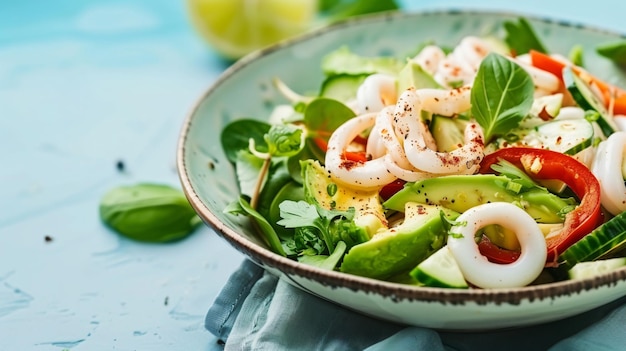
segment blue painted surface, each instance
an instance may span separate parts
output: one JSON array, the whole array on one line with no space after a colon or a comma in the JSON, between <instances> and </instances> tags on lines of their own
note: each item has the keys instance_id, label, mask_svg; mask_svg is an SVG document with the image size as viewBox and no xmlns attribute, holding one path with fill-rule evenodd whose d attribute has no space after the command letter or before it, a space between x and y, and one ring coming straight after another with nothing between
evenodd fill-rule
<instances>
[{"instance_id":1,"label":"blue painted surface","mask_svg":"<svg viewBox=\"0 0 626 351\"><path fill-rule=\"evenodd\" d=\"M202 328L204 314L226 279L236 268L243 257L204 226L183 242L164 245L140 244L120 237L102 225L96 212L101 195L112 187L146 181L179 185L175 167L175 147L182 120L193 104L226 66L194 33L187 20L184 0L77 1L71 0L43 1L0 1L0 350L218 350L215 338ZM600 1L572 6L568 1L526 1L515 4L484 0L469 5L464 1L403 1L408 9L465 8L510 10L571 20L626 33L626 26L617 1ZM125 163L124 173L115 168L119 159Z\"/></svg>"}]
</instances>

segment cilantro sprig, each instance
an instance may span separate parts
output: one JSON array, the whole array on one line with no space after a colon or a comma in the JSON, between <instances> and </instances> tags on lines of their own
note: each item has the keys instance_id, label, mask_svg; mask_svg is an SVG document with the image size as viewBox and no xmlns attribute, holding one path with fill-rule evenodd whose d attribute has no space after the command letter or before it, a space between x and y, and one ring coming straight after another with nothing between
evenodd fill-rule
<instances>
[{"instance_id":1,"label":"cilantro sprig","mask_svg":"<svg viewBox=\"0 0 626 351\"><path fill-rule=\"evenodd\" d=\"M277 223L287 228L291 228L308 227L317 229L321 235L322 240L324 241L329 252L333 252L338 241L335 228L343 227L336 222L338 222L350 225L354 217L355 209L351 207L348 211L330 210L321 207L315 204L310 204L305 201L297 201L285 200L279 206L281 219Z\"/></svg>"}]
</instances>

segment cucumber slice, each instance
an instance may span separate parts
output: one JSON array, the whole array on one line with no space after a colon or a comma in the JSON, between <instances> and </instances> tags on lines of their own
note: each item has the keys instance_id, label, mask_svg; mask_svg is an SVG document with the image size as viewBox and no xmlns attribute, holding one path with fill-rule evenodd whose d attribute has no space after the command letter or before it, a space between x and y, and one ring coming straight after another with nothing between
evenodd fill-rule
<instances>
[{"instance_id":1,"label":"cucumber slice","mask_svg":"<svg viewBox=\"0 0 626 351\"><path fill-rule=\"evenodd\" d=\"M574 155L592 145L594 136L594 128L591 122L584 119L563 119L544 123L534 128L523 128L512 131L506 136L499 138L496 142L499 147L520 146L547 149L570 155Z\"/></svg>"},{"instance_id":2,"label":"cucumber slice","mask_svg":"<svg viewBox=\"0 0 626 351\"><path fill-rule=\"evenodd\" d=\"M593 277L626 266L626 257L621 257L617 258L613 258L589 262L582 262L578 263L568 271L569 279L583 279Z\"/></svg>"},{"instance_id":3,"label":"cucumber slice","mask_svg":"<svg viewBox=\"0 0 626 351\"><path fill-rule=\"evenodd\" d=\"M329 76L322 84L319 96L333 99L345 103L352 99L357 95L357 91L359 87L367 77L369 75L367 74L358 75L344 74Z\"/></svg>"},{"instance_id":4,"label":"cucumber slice","mask_svg":"<svg viewBox=\"0 0 626 351\"><path fill-rule=\"evenodd\" d=\"M458 265L447 246L444 246L419 264L416 268L411 271L410 275L420 283L426 286L449 288L467 288L468 284L464 278Z\"/></svg>"},{"instance_id":5,"label":"cucumber slice","mask_svg":"<svg viewBox=\"0 0 626 351\"><path fill-rule=\"evenodd\" d=\"M588 121L583 119L573 120L557 120L542 125L537 128L537 134L542 143L545 148L570 155L574 155L593 144L594 130L593 125Z\"/></svg>"},{"instance_id":6,"label":"cucumber slice","mask_svg":"<svg viewBox=\"0 0 626 351\"><path fill-rule=\"evenodd\" d=\"M559 260L567 267L572 267L580 262L593 261L611 256L614 252L618 252L626 247L626 212L622 212L594 230L570 247L559 256Z\"/></svg>"},{"instance_id":7,"label":"cucumber slice","mask_svg":"<svg viewBox=\"0 0 626 351\"><path fill-rule=\"evenodd\" d=\"M531 107L530 114L539 117L544 120L552 119L558 115L562 106L563 100L563 93L556 93L558 94L549 95L535 98Z\"/></svg>"},{"instance_id":8,"label":"cucumber slice","mask_svg":"<svg viewBox=\"0 0 626 351\"><path fill-rule=\"evenodd\" d=\"M609 112L602 103L586 82L572 71L570 67L565 67L563 70L563 79L568 90L571 94L575 102L583 109L596 111L599 115L596 122L605 136L607 137L619 129L613 120Z\"/></svg>"}]
</instances>

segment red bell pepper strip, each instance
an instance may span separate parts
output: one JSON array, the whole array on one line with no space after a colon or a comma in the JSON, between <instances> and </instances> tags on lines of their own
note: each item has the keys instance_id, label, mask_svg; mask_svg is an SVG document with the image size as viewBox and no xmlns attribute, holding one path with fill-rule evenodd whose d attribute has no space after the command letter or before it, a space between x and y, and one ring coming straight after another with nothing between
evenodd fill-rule
<instances>
[{"instance_id":1,"label":"red bell pepper strip","mask_svg":"<svg viewBox=\"0 0 626 351\"><path fill-rule=\"evenodd\" d=\"M365 152L353 152L345 151L342 156L346 160L354 162L363 163L367 161L367 157ZM328 144L326 140L322 138L314 138L313 140L316 145L324 152L326 152L328 148ZM356 138L355 141L359 141Z\"/></svg>"},{"instance_id":2,"label":"red bell pepper strip","mask_svg":"<svg viewBox=\"0 0 626 351\"><path fill-rule=\"evenodd\" d=\"M526 172L532 179L557 179L563 181L573 191L580 201L579 205L565 216L564 226L558 234L548 236L546 240L548 253L547 260L547 265L553 265L560 254L603 222L600 199L601 194L599 181L584 164L569 156L550 150L521 147L501 149L486 156L481 163L480 173L495 173L490 167L502 159L510 162Z\"/></svg>"},{"instance_id":3,"label":"red bell pepper strip","mask_svg":"<svg viewBox=\"0 0 626 351\"><path fill-rule=\"evenodd\" d=\"M518 251L510 250L502 248L495 244L491 242L487 236L483 235L478 245L480 251L490 262L502 264L506 264L511 263L517 260L521 253Z\"/></svg>"},{"instance_id":4,"label":"red bell pepper strip","mask_svg":"<svg viewBox=\"0 0 626 351\"><path fill-rule=\"evenodd\" d=\"M626 114L626 91L618 87L605 82L598 78L592 75L582 68L574 65L570 65L573 72L579 76L590 85L597 87L607 105L608 109L612 103L612 114ZM531 60L533 66L553 74L558 77L563 85L563 81L562 74L563 70L568 64L553 57L547 54L532 50L529 53Z\"/></svg>"},{"instance_id":5,"label":"red bell pepper strip","mask_svg":"<svg viewBox=\"0 0 626 351\"><path fill-rule=\"evenodd\" d=\"M379 194L383 200L386 200L390 198L396 193L402 189L406 183L407 182L401 179L398 179L382 187L380 191L379 190Z\"/></svg>"}]
</instances>

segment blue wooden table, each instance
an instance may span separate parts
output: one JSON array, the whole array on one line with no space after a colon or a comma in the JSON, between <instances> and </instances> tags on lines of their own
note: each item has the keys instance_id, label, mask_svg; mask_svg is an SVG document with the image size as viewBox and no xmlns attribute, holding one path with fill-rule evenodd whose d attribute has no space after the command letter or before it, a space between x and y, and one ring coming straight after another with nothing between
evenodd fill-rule
<instances>
[{"instance_id":1,"label":"blue wooden table","mask_svg":"<svg viewBox=\"0 0 626 351\"><path fill-rule=\"evenodd\" d=\"M98 213L99 198L112 187L143 182L156 182L180 187L175 167L175 147L183 119L199 97L228 65L198 38L189 24L184 0L91 0L21 1L0 1L0 350L219 350L214 337L203 329L203 318L214 297L244 257L204 226L184 241L167 244L145 244L122 238L101 224ZM568 1L524 1L516 4L485 0L469 4L465 1L404 1L405 7L412 10L446 8L496 9L559 18L626 33L626 24L618 1L596 1L578 5Z\"/></svg>"}]
</instances>

